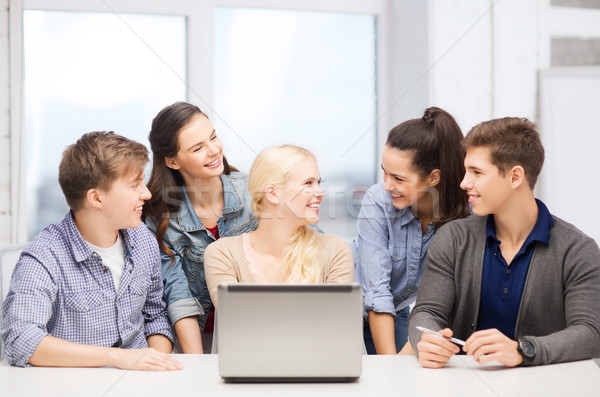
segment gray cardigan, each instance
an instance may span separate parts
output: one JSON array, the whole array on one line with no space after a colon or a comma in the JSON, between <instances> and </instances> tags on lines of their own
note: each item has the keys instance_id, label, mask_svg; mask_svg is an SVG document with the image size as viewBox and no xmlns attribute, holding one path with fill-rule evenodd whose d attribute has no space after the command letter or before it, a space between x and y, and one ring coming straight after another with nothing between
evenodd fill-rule
<instances>
[{"instance_id":1,"label":"gray cardigan","mask_svg":"<svg viewBox=\"0 0 600 397\"><path fill-rule=\"evenodd\" d=\"M586 359L600 356L600 250L594 241L572 225L554 216L555 224L550 230L549 247L538 241L529 266L515 328L515 338L527 337L535 346L536 355L527 365L538 365ZM409 339L414 349L422 333L414 328L419 325L438 330L450 326L455 337L465 340L476 330L479 309L482 272L486 242L486 217L471 216L466 218L450 222L439 229L429 247L427 263L418 291L416 305L409 318Z\"/></svg>"}]
</instances>

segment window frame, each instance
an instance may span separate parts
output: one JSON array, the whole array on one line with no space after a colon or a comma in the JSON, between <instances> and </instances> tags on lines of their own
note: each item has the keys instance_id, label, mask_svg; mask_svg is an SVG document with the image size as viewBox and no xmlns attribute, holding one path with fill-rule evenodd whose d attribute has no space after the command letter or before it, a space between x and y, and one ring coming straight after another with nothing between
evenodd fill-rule
<instances>
[{"instance_id":1,"label":"window frame","mask_svg":"<svg viewBox=\"0 0 600 397\"><path fill-rule=\"evenodd\" d=\"M385 134L377 132L388 131L390 127L391 88L390 0L288 0L284 2L280 0L173 0L167 2L150 2L143 0L120 0L111 4L104 0L80 0L76 2L69 0L10 0L10 37L9 41L10 55L10 133L10 177L11 239L13 244L27 242L27 216L24 174L26 154L25 136L23 17L26 10L132 13L185 16L186 20L186 72L187 100L197 104L212 117L214 98L214 11L218 7L266 8L286 10L323 11L328 12L373 14L376 20L376 96L377 122L375 126L377 136L377 157L385 144Z\"/></svg>"}]
</instances>

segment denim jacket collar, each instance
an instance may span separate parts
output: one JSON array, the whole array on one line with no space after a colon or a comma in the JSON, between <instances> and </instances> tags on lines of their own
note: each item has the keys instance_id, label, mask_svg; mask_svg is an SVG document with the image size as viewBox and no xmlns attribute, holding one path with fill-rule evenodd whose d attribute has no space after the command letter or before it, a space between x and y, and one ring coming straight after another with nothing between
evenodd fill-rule
<instances>
[{"instance_id":1,"label":"denim jacket collar","mask_svg":"<svg viewBox=\"0 0 600 397\"><path fill-rule=\"evenodd\" d=\"M181 230L188 232L190 231L205 230L204 226L194 210L186 190L184 189L182 193L182 202L179 210L177 213L177 219ZM222 214L225 217L237 213L245 207L239 193L231 182L228 176L224 174L220 175L223 188L224 200L224 204Z\"/></svg>"}]
</instances>

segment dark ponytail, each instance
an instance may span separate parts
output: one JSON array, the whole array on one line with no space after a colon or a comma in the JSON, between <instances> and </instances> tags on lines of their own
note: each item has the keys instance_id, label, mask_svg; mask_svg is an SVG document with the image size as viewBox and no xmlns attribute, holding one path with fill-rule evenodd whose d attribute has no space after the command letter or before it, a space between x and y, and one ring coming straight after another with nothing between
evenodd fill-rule
<instances>
[{"instance_id":1,"label":"dark ponytail","mask_svg":"<svg viewBox=\"0 0 600 397\"><path fill-rule=\"evenodd\" d=\"M440 218L436 223L436 228L451 220L469 216L467 196L459 186L465 172L464 165L465 151L462 145L463 135L457 123L449 113L437 107L431 107L426 109L422 118L409 120L393 128L388 135L386 145L402 151L410 151L414 153L413 166L422 178L426 178L435 168L440 170L440 181L436 187L439 194L439 204Z\"/></svg>"},{"instance_id":2,"label":"dark ponytail","mask_svg":"<svg viewBox=\"0 0 600 397\"><path fill-rule=\"evenodd\" d=\"M166 107L157 114L152 123L149 139L153 156L153 164L150 178L147 186L153 196L144 204L143 220L149 217L157 226L156 237L160 248L174 261L174 255L164 242L164 235L168 226L170 214L178 212L182 201L182 192L186 185L179 171L167 167L165 158L176 156L179 150L178 137L181 130L190 123L193 117L200 115L206 116L197 106L184 102L178 102ZM228 176L232 171L238 171L229 165L225 157L223 157L224 173Z\"/></svg>"}]
</instances>

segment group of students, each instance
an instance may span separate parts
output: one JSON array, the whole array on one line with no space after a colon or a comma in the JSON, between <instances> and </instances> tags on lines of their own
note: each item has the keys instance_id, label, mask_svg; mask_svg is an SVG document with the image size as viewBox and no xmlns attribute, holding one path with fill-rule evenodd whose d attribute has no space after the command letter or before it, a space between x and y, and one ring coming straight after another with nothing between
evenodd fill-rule
<instances>
[{"instance_id":1,"label":"group of students","mask_svg":"<svg viewBox=\"0 0 600 397\"><path fill-rule=\"evenodd\" d=\"M449 341L451 336L467 340L462 350L482 363L495 360L507 366L545 364L600 356L600 251L596 243L573 226L552 215L532 193L545 156L536 126L522 118L495 119L475 126L465 137L451 115L437 107L427 109L422 118L407 121L391 129L382 156L383 181L366 191L357 223L357 238L351 247L338 236L322 233L316 226L323 194L317 162L312 152L290 144L267 148L258 154L247 176L228 164L219 138L206 115L193 105L180 101L162 110L154 119L149 136L153 156L152 171L146 188L143 177L149 154L145 146L111 132L89 132L65 150L59 169L59 182L71 210L60 223L48 226L25 248L13 272L0 330L9 364L20 366L108 366L145 370L174 370L183 368L170 352L197 353L208 352L218 303L217 288L220 283L349 283L357 279L363 286L365 315L364 340L369 354L416 354L424 367L440 367L461 349ZM443 335L421 334L417 326L433 329ZM408 307L417 299L411 314Z\"/></svg>"}]
</instances>

